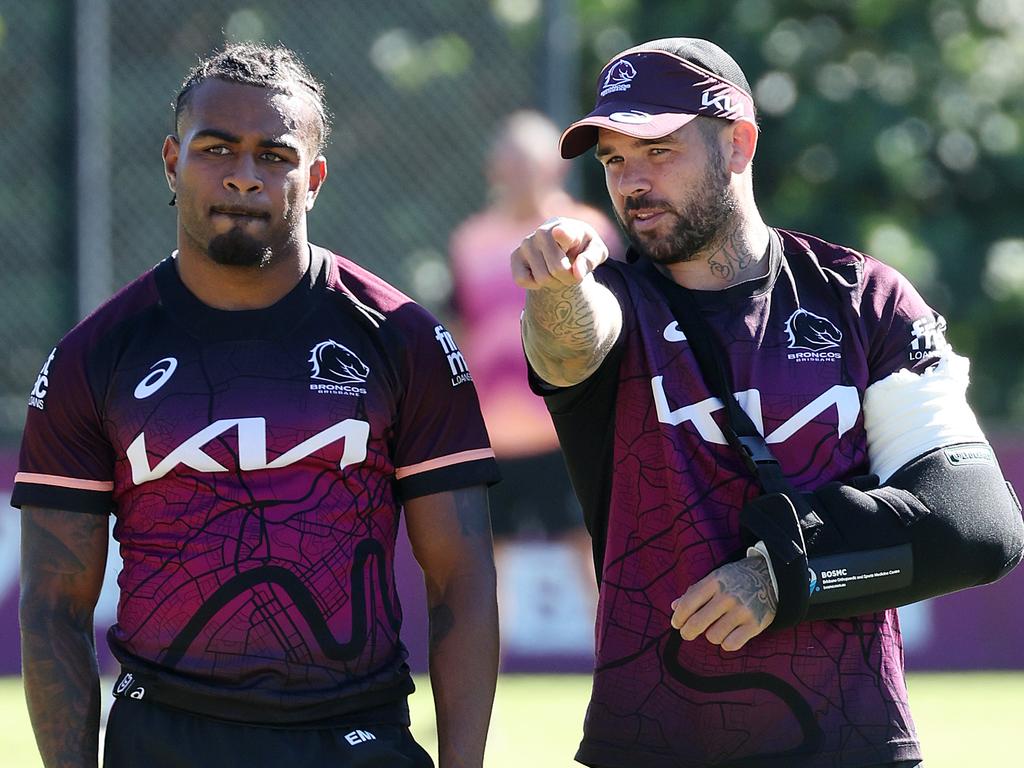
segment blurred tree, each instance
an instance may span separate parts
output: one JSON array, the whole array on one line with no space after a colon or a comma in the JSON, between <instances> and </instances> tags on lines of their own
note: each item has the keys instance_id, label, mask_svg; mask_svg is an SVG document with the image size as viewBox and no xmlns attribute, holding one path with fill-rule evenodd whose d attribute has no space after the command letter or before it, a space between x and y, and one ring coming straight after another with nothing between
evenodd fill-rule
<instances>
[{"instance_id":1,"label":"blurred tree","mask_svg":"<svg viewBox=\"0 0 1024 768\"><path fill-rule=\"evenodd\" d=\"M584 59L581 110L593 103L593 79L610 56L633 42L674 35L709 38L729 51L745 70L753 88L763 130L754 169L759 203L767 220L776 225L811 232L867 252L905 272L950 323L949 335L958 350L974 360L972 399L986 421L1024 425L1024 354L1017 354L1024 338L1024 290L1002 290L1010 264L1024 260L1020 206L1024 198L1024 4L1018 0L741 0L729 6L710 0L580 0ZM595 162L585 175L590 198L603 194L603 180Z\"/></svg>"}]
</instances>

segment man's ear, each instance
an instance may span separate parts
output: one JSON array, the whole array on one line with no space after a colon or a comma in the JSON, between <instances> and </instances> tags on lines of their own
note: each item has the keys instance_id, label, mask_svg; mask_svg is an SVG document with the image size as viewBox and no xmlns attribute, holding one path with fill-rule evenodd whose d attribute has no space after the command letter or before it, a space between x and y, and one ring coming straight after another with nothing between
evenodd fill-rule
<instances>
[{"instance_id":1,"label":"man's ear","mask_svg":"<svg viewBox=\"0 0 1024 768\"><path fill-rule=\"evenodd\" d=\"M322 155L318 155L313 161L310 166L309 173L309 186L306 195L306 212L310 211L314 208L315 201L323 184L327 177L327 163L326 158Z\"/></svg>"},{"instance_id":2,"label":"man's ear","mask_svg":"<svg viewBox=\"0 0 1024 768\"><path fill-rule=\"evenodd\" d=\"M727 152L727 167L731 172L739 174L744 172L749 166L755 154L758 138L758 130L755 124L746 120L737 120L732 123L731 129L728 133L731 140Z\"/></svg>"},{"instance_id":3,"label":"man's ear","mask_svg":"<svg viewBox=\"0 0 1024 768\"><path fill-rule=\"evenodd\" d=\"M165 139L162 150L162 154L166 181L171 192L176 192L176 168L180 152L180 143L178 137L174 135L168 135Z\"/></svg>"}]
</instances>

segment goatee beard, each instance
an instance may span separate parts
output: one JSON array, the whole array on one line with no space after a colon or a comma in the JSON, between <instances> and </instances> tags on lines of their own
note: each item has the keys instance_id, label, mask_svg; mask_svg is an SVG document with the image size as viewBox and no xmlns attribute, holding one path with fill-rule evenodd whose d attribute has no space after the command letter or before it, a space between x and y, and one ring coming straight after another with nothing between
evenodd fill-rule
<instances>
[{"instance_id":1,"label":"goatee beard","mask_svg":"<svg viewBox=\"0 0 1024 768\"><path fill-rule=\"evenodd\" d=\"M272 251L270 246L245 234L242 230L236 227L225 233L216 236L209 242L207 253L213 262L227 266L254 267L265 267L271 259Z\"/></svg>"},{"instance_id":2,"label":"goatee beard","mask_svg":"<svg viewBox=\"0 0 1024 768\"><path fill-rule=\"evenodd\" d=\"M657 201L644 198L627 198L624 207L627 212L632 209L648 207L660 208L676 218L676 224L668 234L659 238L643 237L616 212L616 216L635 249L653 262L666 265L690 261L711 245L724 238L725 233L732 229L738 206L736 198L729 185L723 162L717 162L707 169L699 196L686 204L681 210L674 207L666 201Z\"/></svg>"}]
</instances>

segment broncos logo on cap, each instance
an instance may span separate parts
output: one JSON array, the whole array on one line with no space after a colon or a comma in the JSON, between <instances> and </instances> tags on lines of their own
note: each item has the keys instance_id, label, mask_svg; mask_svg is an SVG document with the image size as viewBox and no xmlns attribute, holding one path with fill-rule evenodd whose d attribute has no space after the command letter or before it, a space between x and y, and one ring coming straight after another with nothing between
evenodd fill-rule
<instances>
[{"instance_id":1,"label":"broncos logo on cap","mask_svg":"<svg viewBox=\"0 0 1024 768\"><path fill-rule=\"evenodd\" d=\"M627 60L621 60L610 68L602 87L607 87L610 85L623 85L629 83L637 74L635 67Z\"/></svg>"},{"instance_id":2,"label":"broncos logo on cap","mask_svg":"<svg viewBox=\"0 0 1024 768\"><path fill-rule=\"evenodd\" d=\"M353 352L338 342L329 339L316 344L312 349L309 361L312 365L312 379L336 383L365 383L369 372L368 366Z\"/></svg>"},{"instance_id":3,"label":"broncos logo on cap","mask_svg":"<svg viewBox=\"0 0 1024 768\"><path fill-rule=\"evenodd\" d=\"M795 311L787 321L786 328L789 338L789 349L803 349L816 352L831 348L838 347L842 339L842 332L830 321L801 308Z\"/></svg>"}]
</instances>

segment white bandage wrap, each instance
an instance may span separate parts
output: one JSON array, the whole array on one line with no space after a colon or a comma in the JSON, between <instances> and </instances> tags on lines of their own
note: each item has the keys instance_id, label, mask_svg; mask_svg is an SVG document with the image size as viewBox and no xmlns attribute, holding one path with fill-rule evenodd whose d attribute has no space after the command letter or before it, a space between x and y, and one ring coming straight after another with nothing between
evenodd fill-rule
<instances>
[{"instance_id":1,"label":"white bandage wrap","mask_svg":"<svg viewBox=\"0 0 1024 768\"><path fill-rule=\"evenodd\" d=\"M878 476L882 485L906 463L934 449L965 442L985 442L985 438L966 399L966 391L969 381L969 361L947 349L938 363L920 375L905 369L896 372L870 386L865 392L863 408L871 471Z\"/></svg>"},{"instance_id":2,"label":"white bandage wrap","mask_svg":"<svg viewBox=\"0 0 1024 768\"><path fill-rule=\"evenodd\" d=\"M748 547L746 554L749 557L759 556L763 558L767 566L774 600L777 604L778 598L778 585L771 559L766 546L763 541L758 541L754 546Z\"/></svg>"}]
</instances>

